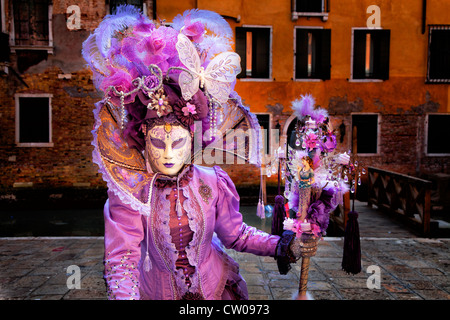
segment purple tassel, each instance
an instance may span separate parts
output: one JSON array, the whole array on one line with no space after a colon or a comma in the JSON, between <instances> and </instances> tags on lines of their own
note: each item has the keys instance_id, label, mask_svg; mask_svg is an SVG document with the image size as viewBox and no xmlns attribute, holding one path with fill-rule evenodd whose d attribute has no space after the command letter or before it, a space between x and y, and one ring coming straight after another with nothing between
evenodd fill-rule
<instances>
[{"instance_id":1,"label":"purple tassel","mask_svg":"<svg viewBox=\"0 0 450 320\"><path fill-rule=\"evenodd\" d=\"M145 272L149 272L152 268L152 265L150 260L148 252L147 251L146 256L143 263L143 268Z\"/></svg>"},{"instance_id":2,"label":"purple tassel","mask_svg":"<svg viewBox=\"0 0 450 320\"><path fill-rule=\"evenodd\" d=\"M272 229L272 234L281 236L284 230L283 229L283 222L286 218L286 214L284 204L284 197L278 194L275 198L275 203L273 212Z\"/></svg>"},{"instance_id":3,"label":"purple tassel","mask_svg":"<svg viewBox=\"0 0 450 320\"><path fill-rule=\"evenodd\" d=\"M264 205L261 199L260 198L257 206L257 216L262 219L265 219L265 210Z\"/></svg>"},{"instance_id":4,"label":"purple tassel","mask_svg":"<svg viewBox=\"0 0 450 320\"><path fill-rule=\"evenodd\" d=\"M342 263L342 268L345 272L353 274L358 274L361 270L361 259L360 238L359 227L357 219L358 217L358 213L354 211L350 211L348 215L349 219L346 226L345 230L344 241L344 247Z\"/></svg>"}]
</instances>

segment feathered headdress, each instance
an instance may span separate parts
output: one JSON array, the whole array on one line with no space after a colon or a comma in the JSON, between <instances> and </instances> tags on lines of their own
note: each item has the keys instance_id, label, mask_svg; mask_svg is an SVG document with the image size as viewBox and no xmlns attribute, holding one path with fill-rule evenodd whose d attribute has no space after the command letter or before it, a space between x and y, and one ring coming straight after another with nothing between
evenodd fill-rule
<instances>
[{"instance_id":1,"label":"feathered headdress","mask_svg":"<svg viewBox=\"0 0 450 320\"><path fill-rule=\"evenodd\" d=\"M171 115L192 131L194 127L194 122L201 122L203 134L208 131L210 138L207 142L203 141L203 146L220 139L220 135L230 129L236 129L237 122L243 117L248 120L247 128L261 130L256 119L242 103L239 97L233 91L237 74L241 72L239 55L231 51L233 40L233 32L224 18L215 12L193 9L175 17L171 26L167 26L156 24L141 13L133 5L118 6L115 14L106 16L95 31L83 44L82 54L93 72L95 86L104 93L129 145L142 151L144 144L144 138L141 132L142 125L146 122ZM260 136L249 131L254 136L250 139L257 143L251 152L252 162L260 164L258 147Z\"/></svg>"},{"instance_id":2,"label":"feathered headdress","mask_svg":"<svg viewBox=\"0 0 450 320\"><path fill-rule=\"evenodd\" d=\"M98 164L108 187L136 209L146 211L148 179L153 179L153 173L147 169L143 153L145 146L145 132L151 125L176 122L192 132L201 132L200 138L194 134L194 143L202 148L194 148L193 161L207 147L230 153L253 164L261 165L261 138L260 127L256 118L242 102L234 87L236 76L241 70L239 56L231 51L232 33L230 26L218 13L202 10L189 10L174 19L172 26L166 26L151 20L132 5L119 6L114 14L106 16L96 29L83 44L82 54L93 74L93 80L96 88L104 93L104 99L95 106L94 115L96 120L93 132L94 162ZM225 135L232 131L245 133L245 139L238 139L237 143L225 143Z\"/></svg>"}]
</instances>

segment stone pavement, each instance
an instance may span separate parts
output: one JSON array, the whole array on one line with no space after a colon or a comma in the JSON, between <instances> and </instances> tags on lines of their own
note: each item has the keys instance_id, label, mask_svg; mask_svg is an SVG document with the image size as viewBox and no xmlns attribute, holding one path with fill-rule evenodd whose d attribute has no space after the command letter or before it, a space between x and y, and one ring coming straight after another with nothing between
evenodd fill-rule
<instances>
[{"instance_id":1,"label":"stone pavement","mask_svg":"<svg viewBox=\"0 0 450 320\"><path fill-rule=\"evenodd\" d=\"M363 271L356 275L348 275L340 269L342 256L343 238L325 238L320 242L317 254L311 261L308 288L314 299L321 300L412 300L431 299L450 300L450 239L390 238L361 238ZM51 238L37 237L35 238L0 238L0 299L54 300L65 299L105 299L105 287L102 275L103 237L85 237ZM229 254L240 264L241 273L247 282L251 301L268 299L289 300L295 294L298 286L300 263L295 264L292 270L286 275L279 275L276 263L273 258L235 252L230 250ZM67 282L73 271L67 271L70 265L79 266L81 279L80 289L68 289ZM374 279L379 274L379 289ZM373 270L366 274L368 268Z\"/></svg>"},{"instance_id":2,"label":"stone pavement","mask_svg":"<svg viewBox=\"0 0 450 320\"><path fill-rule=\"evenodd\" d=\"M343 245L343 237L325 237L319 244L317 255L311 259L308 288L313 298L317 300L450 300L450 239L437 239L421 238L393 221L388 220L375 210L362 206L358 208L361 238L362 263L362 272L356 275L347 275L341 268ZM103 267L103 237L17 237L15 238L0 238L0 299L27 300L82 300L106 299L104 282L102 277ZM291 271L286 275L279 274L275 260L269 257L260 257L228 250L229 254L240 264L241 273L247 283L251 300L290 300L297 291L300 271L300 262L294 265ZM67 283L73 271L68 269L71 265L79 267L81 279L80 289L69 289Z\"/></svg>"}]
</instances>

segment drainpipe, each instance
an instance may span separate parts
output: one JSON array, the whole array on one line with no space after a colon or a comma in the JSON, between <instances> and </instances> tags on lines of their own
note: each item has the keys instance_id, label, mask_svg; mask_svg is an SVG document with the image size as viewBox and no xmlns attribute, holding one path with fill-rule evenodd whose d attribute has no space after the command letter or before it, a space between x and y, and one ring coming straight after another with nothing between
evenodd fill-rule
<instances>
[{"instance_id":1,"label":"drainpipe","mask_svg":"<svg viewBox=\"0 0 450 320\"><path fill-rule=\"evenodd\" d=\"M426 16L427 2L426 0L422 0L422 34L424 34L426 29Z\"/></svg>"}]
</instances>

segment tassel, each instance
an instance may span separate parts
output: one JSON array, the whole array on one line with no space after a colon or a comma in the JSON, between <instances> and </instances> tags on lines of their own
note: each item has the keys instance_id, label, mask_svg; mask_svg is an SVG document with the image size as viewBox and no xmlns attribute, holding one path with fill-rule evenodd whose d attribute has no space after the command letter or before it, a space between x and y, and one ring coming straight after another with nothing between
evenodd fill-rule
<instances>
[{"instance_id":1,"label":"tassel","mask_svg":"<svg viewBox=\"0 0 450 320\"><path fill-rule=\"evenodd\" d=\"M179 196L178 199L176 202L176 208L175 208L177 216L180 217L182 216L182 208L181 203L179 199Z\"/></svg>"},{"instance_id":2,"label":"tassel","mask_svg":"<svg viewBox=\"0 0 450 320\"><path fill-rule=\"evenodd\" d=\"M257 206L257 216L261 218L262 219L266 218L265 217L265 210L263 201L260 198Z\"/></svg>"},{"instance_id":3,"label":"tassel","mask_svg":"<svg viewBox=\"0 0 450 320\"><path fill-rule=\"evenodd\" d=\"M344 247L342 263L342 268L345 272L353 274L358 274L361 270L361 259L360 238L359 227L357 219L358 217L358 213L354 211L350 211L348 215L349 219L346 226L345 230L344 239Z\"/></svg>"},{"instance_id":4,"label":"tassel","mask_svg":"<svg viewBox=\"0 0 450 320\"><path fill-rule=\"evenodd\" d=\"M262 199L263 195L263 189L262 191L263 183L262 169L261 167L260 176L260 184L259 199L257 207L257 216L261 218L261 219L265 219L265 212L264 203Z\"/></svg>"},{"instance_id":5,"label":"tassel","mask_svg":"<svg viewBox=\"0 0 450 320\"><path fill-rule=\"evenodd\" d=\"M152 268L152 264L151 263L148 252L147 251L146 256L143 264L143 268L145 272L149 272Z\"/></svg>"},{"instance_id":6,"label":"tassel","mask_svg":"<svg viewBox=\"0 0 450 320\"><path fill-rule=\"evenodd\" d=\"M284 203L284 197L278 194L275 198L275 204L273 212L272 225L272 234L281 236L284 230L283 229L283 221L284 221L286 217L286 213Z\"/></svg>"},{"instance_id":7,"label":"tassel","mask_svg":"<svg viewBox=\"0 0 450 320\"><path fill-rule=\"evenodd\" d=\"M182 213L180 197L180 194L179 181L177 176L177 197L175 209L178 217L181 217Z\"/></svg>"}]
</instances>

